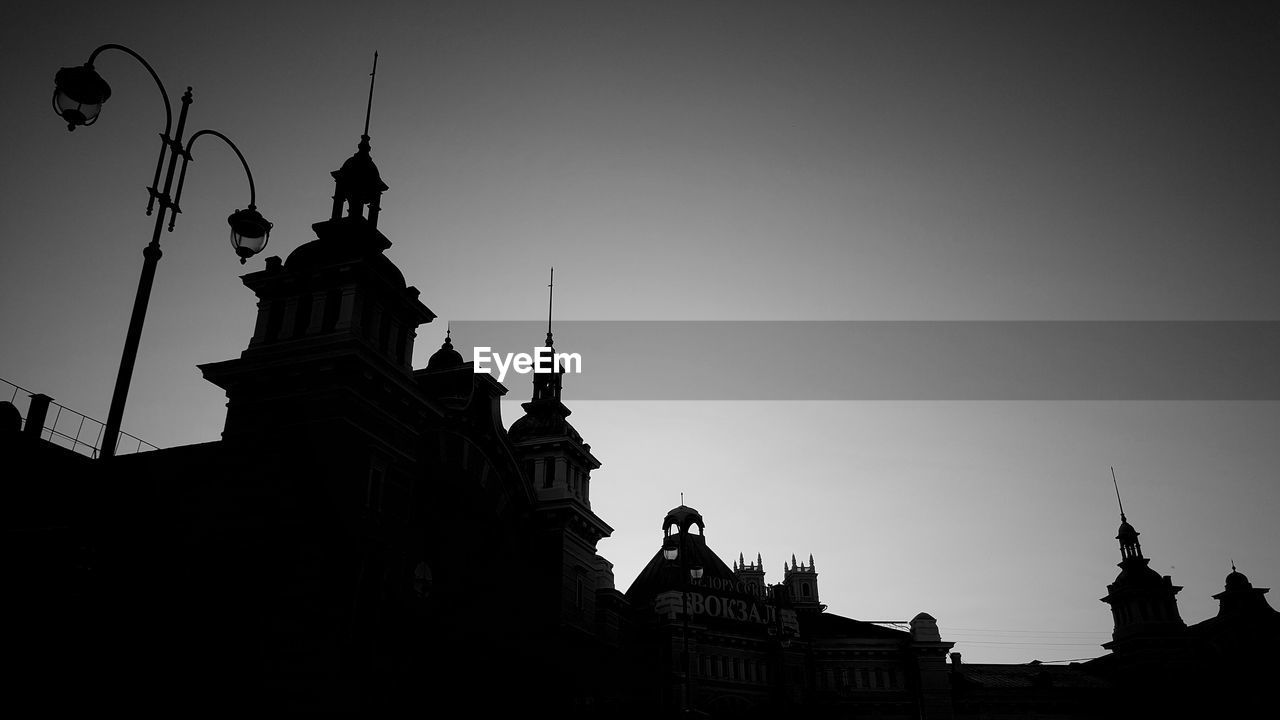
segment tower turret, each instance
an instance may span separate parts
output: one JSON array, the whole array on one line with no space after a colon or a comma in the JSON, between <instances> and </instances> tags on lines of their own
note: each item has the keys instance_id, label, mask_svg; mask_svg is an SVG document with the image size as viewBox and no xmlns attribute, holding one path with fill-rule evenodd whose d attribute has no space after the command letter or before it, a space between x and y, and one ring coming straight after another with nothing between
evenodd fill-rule
<instances>
[{"instance_id":1,"label":"tower turret","mask_svg":"<svg viewBox=\"0 0 1280 720\"><path fill-rule=\"evenodd\" d=\"M559 565L560 593L550 592L547 596L560 598L559 607L548 616L563 625L594 631L597 593L614 590L611 564L596 553L597 542L612 533L612 528L590 510L590 474L602 465L567 418L572 413L561 400L563 369L557 366L553 372L534 372L532 400L522 404L525 414L513 423L508 433L508 438L536 496L535 513L545 540L546 562ZM549 289L548 323L545 347L554 356L551 322L551 303L554 274Z\"/></svg>"},{"instance_id":2,"label":"tower turret","mask_svg":"<svg viewBox=\"0 0 1280 720\"><path fill-rule=\"evenodd\" d=\"M376 227L381 193L387 189L370 155L368 110L357 153L335 172L334 210L329 219L312 225L317 238L298 247L282 262L278 256L266 259L266 269L242 276L242 280L258 297L258 315L252 338L238 359L199 366L206 378L227 391L228 411L223 437L272 437L284 428L308 426L341 416L375 432L388 432L406 440L415 410L388 398L413 391L411 359L416 329L436 317L419 299L419 290L408 286L401 271L383 254L392 244ZM393 421L387 408L404 409Z\"/></svg>"},{"instance_id":3,"label":"tower turret","mask_svg":"<svg viewBox=\"0 0 1280 720\"><path fill-rule=\"evenodd\" d=\"M765 573L762 560L759 552L754 563L748 563L740 552L740 556L734 567L734 572L737 579L743 583L749 593L763 597L765 593Z\"/></svg>"},{"instance_id":4,"label":"tower turret","mask_svg":"<svg viewBox=\"0 0 1280 720\"><path fill-rule=\"evenodd\" d=\"M788 589L793 604L798 610L811 609L821 610L825 608L819 601L816 567L811 553L808 565L797 562L794 553L789 568L784 562L784 583Z\"/></svg>"},{"instance_id":5,"label":"tower turret","mask_svg":"<svg viewBox=\"0 0 1280 720\"><path fill-rule=\"evenodd\" d=\"M1144 557L1137 539L1139 532L1128 522L1120 502L1121 524L1116 538L1119 542L1121 555L1120 572L1115 581L1108 586L1108 594L1102 600L1111 606L1114 624L1113 639L1102 646L1117 652L1156 645L1166 645L1178 641L1182 632L1186 627L1179 613L1175 595L1183 588L1173 585L1171 576L1163 576L1149 567L1149 559ZM1113 480L1119 504L1119 494L1113 471Z\"/></svg>"}]
</instances>

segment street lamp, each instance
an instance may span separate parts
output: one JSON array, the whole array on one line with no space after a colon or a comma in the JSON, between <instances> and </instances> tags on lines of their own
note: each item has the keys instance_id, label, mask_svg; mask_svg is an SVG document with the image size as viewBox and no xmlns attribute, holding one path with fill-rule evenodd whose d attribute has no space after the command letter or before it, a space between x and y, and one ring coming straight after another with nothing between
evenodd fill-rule
<instances>
[{"instance_id":1,"label":"street lamp","mask_svg":"<svg viewBox=\"0 0 1280 720\"><path fill-rule=\"evenodd\" d=\"M69 131L94 124L111 93L109 85L96 71L93 64L98 55L107 50L117 50L134 58L147 70L157 85L165 104L166 121L152 185L148 187L149 199L146 214L152 216L156 202L160 205L150 243L143 250L144 262L105 428L100 457L114 456L156 267L162 254L159 241L167 212L169 217L168 230L173 231L180 208L179 203L193 144L200 136L211 135L224 141L235 153L241 162L249 181L250 201L246 209L236 211L227 218L231 229L231 243L242 264L250 257L265 249L272 224L255 209L256 193L252 175L246 160L236 145L224 135L214 130L202 130L193 134L185 146L181 143L193 94L189 86L181 99L181 109L175 131L172 121L172 107L169 95L155 71L138 53L122 45L106 44L94 50L84 65L60 68L55 77L55 89L52 100L54 111L66 122ZM179 157L183 160L175 191L173 183ZM159 180L168 155L163 185Z\"/></svg>"},{"instance_id":2,"label":"street lamp","mask_svg":"<svg viewBox=\"0 0 1280 720\"><path fill-rule=\"evenodd\" d=\"M684 543L684 531L681 531L681 547L671 546L664 546L662 551L664 559L670 562L679 558L681 563L682 620L683 626L683 631L682 635L683 645L682 657L684 669L682 688L681 713L688 713L689 683L690 671L688 604L688 597L690 581L699 581L703 576L704 570L700 565L687 566L687 554L682 551Z\"/></svg>"}]
</instances>

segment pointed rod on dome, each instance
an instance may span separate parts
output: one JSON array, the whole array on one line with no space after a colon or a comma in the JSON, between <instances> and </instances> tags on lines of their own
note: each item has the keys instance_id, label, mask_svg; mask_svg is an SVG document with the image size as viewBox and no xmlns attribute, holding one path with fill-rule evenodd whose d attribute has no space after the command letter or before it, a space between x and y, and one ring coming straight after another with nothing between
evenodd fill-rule
<instances>
[{"instance_id":1,"label":"pointed rod on dome","mask_svg":"<svg viewBox=\"0 0 1280 720\"><path fill-rule=\"evenodd\" d=\"M553 303L554 281L554 267L550 267L550 281L548 286L549 290L548 296L548 321L546 343L547 347L553 347L552 332L552 315Z\"/></svg>"},{"instance_id":2,"label":"pointed rod on dome","mask_svg":"<svg viewBox=\"0 0 1280 720\"><path fill-rule=\"evenodd\" d=\"M1111 468L1111 473L1113 477L1113 487L1114 485L1121 516L1122 522L1127 522L1123 508L1123 506L1118 489L1118 485L1113 465Z\"/></svg>"},{"instance_id":3,"label":"pointed rod on dome","mask_svg":"<svg viewBox=\"0 0 1280 720\"><path fill-rule=\"evenodd\" d=\"M370 123L372 102L374 90L374 85L376 78L376 70L378 58L378 52L375 50L369 90L363 136L366 143L369 137L369 129Z\"/></svg>"}]
</instances>

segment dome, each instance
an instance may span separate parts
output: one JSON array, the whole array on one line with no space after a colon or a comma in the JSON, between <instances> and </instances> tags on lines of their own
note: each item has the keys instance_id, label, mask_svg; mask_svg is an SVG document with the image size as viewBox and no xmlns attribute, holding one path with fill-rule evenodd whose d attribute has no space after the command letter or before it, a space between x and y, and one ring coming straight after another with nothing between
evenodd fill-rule
<instances>
[{"instance_id":1,"label":"dome","mask_svg":"<svg viewBox=\"0 0 1280 720\"><path fill-rule=\"evenodd\" d=\"M686 531L693 525L697 525L700 531L705 528L705 524L699 512L694 509L682 504L669 512L663 522L663 531L674 525L682 531Z\"/></svg>"},{"instance_id":2,"label":"dome","mask_svg":"<svg viewBox=\"0 0 1280 720\"><path fill-rule=\"evenodd\" d=\"M442 370L457 367L464 364L464 360L461 354L455 350L451 342L450 334L447 332L446 339L440 349L435 352L430 358L427 365L427 371L433 371Z\"/></svg>"},{"instance_id":3,"label":"dome","mask_svg":"<svg viewBox=\"0 0 1280 720\"><path fill-rule=\"evenodd\" d=\"M382 192L389 189L382 180L378 168L370 156L367 137L362 136L362 140L356 153L345 161L340 169L331 174L338 181L339 189L347 199L358 205L370 204L376 201Z\"/></svg>"},{"instance_id":4,"label":"dome","mask_svg":"<svg viewBox=\"0 0 1280 720\"><path fill-rule=\"evenodd\" d=\"M1121 565L1122 569L1114 582L1118 584L1122 583L1138 585L1160 585L1163 581L1161 575L1155 570L1149 567L1146 559L1140 559L1139 563L1126 562Z\"/></svg>"},{"instance_id":5,"label":"dome","mask_svg":"<svg viewBox=\"0 0 1280 720\"><path fill-rule=\"evenodd\" d=\"M1226 590L1242 590L1251 589L1252 585L1248 579L1244 574L1237 571L1233 566L1232 572L1226 576L1225 583Z\"/></svg>"},{"instance_id":6,"label":"dome","mask_svg":"<svg viewBox=\"0 0 1280 720\"><path fill-rule=\"evenodd\" d=\"M341 263L354 262L364 259L397 288L407 288L403 272L381 252L391 244L364 221L351 218L342 218L314 224L313 228L319 237L294 249L284 261L284 269L295 272L313 270Z\"/></svg>"},{"instance_id":7,"label":"dome","mask_svg":"<svg viewBox=\"0 0 1280 720\"><path fill-rule=\"evenodd\" d=\"M1132 525L1123 520L1118 530L1117 539L1123 541L1128 540L1132 541L1136 539L1139 534Z\"/></svg>"}]
</instances>

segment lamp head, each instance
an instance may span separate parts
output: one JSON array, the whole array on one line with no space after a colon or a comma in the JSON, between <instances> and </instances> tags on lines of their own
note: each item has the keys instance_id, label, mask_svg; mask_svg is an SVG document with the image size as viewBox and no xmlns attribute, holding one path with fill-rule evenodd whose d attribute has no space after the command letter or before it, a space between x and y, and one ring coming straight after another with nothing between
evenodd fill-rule
<instances>
[{"instance_id":1,"label":"lamp head","mask_svg":"<svg viewBox=\"0 0 1280 720\"><path fill-rule=\"evenodd\" d=\"M247 209L234 211L228 218L228 222L231 228L230 241L242 264L250 257L260 252L266 247L273 224L265 219L251 204Z\"/></svg>"},{"instance_id":2,"label":"lamp head","mask_svg":"<svg viewBox=\"0 0 1280 720\"><path fill-rule=\"evenodd\" d=\"M93 124L98 117L102 106L111 95L111 89L104 79L88 64L80 66L62 68L55 74L55 90L52 100L54 111L67 122L69 131L73 131L77 126L87 126Z\"/></svg>"}]
</instances>

